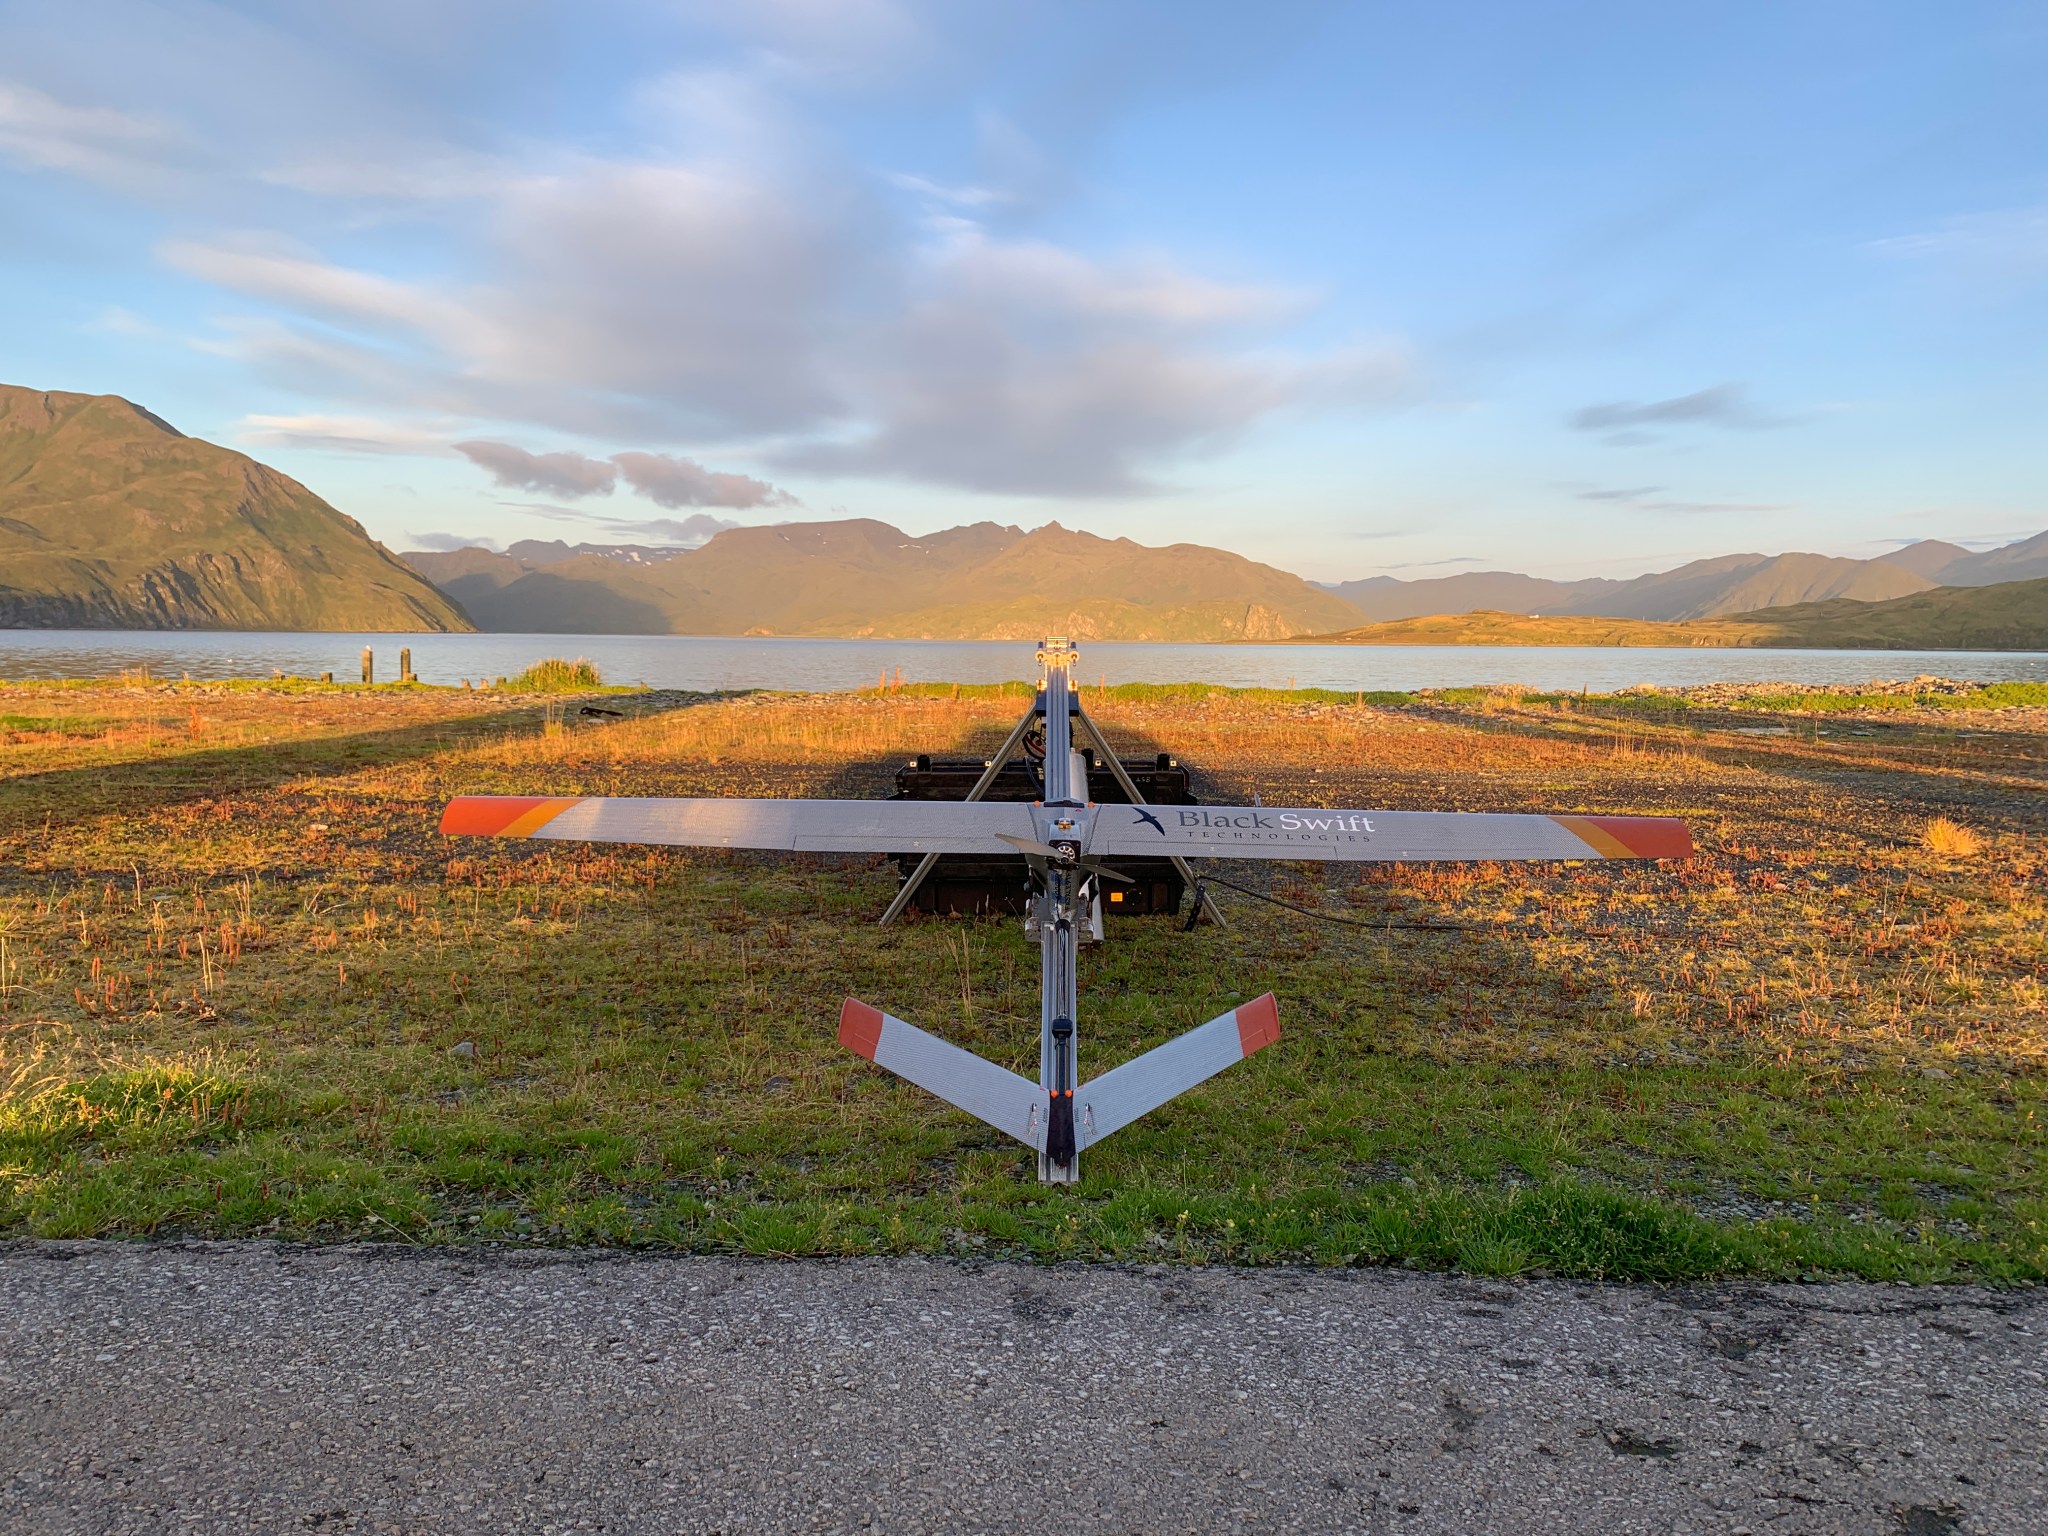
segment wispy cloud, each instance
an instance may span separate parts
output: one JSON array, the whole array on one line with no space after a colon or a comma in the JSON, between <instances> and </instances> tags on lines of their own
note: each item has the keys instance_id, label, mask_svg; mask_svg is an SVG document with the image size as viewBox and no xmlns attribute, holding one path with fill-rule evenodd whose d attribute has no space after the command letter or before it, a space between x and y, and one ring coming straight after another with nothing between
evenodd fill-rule
<instances>
[{"instance_id":1,"label":"wispy cloud","mask_svg":"<svg viewBox=\"0 0 2048 1536\"><path fill-rule=\"evenodd\" d=\"M161 120L111 108L70 105L36 88L0 79L0 157L33 168L65 172L119 187L131 187L163 168L180 146L180 136Z\"/></svg>"},{"instance_id":2,"label":"wispy cloud","mask_svg":"<svg viewBox=\"0 0 2048 1536\"><path fill-rule=\"evenodd\" d=\"M1640 511L1679 514L1724 514L1790 511L1790 504L1778 503L1659 501L1637 504Z\"/></svg>"},{"instance_id":3,"label":"wispy cloud","mask_svg":"<svg viewBox=\"0 0 2048 1536\"><path fill-rule=\"evenodd\" d=\"M2048 274L2048 206L1993 211L1950 218L1924 231L1877 240L1869 248L1878 254L1891 259L1959 265L2017 275Z\"/></svg>"},{"instance_id":4,"label":"wispy cloud","mask_svg":"<svg viewBox=\"0 0 2048 1536\"><path fill-rule=\"evenodd\" d=\"M408 532L405 536L407 548L416 550L446 552L473 547L502 552L503 544L487 536L431 531L427 532Z\"/></svg>"},{"instance_id":5,"label":"wispy cloud","mask_svg":"<svg viewBox=\"0 0 2048 1536\"><path fill-rule=\"evenodd\" d=\"M1684 395L1651 401L1615 401L1586 406L1572 413L1567 421L1574 430L1593 432L1614 432L1637 428L1696 425L1735 430L1750 430L1782 424L1780 419L1761 413L1749 402L1744 385L1725 383Z\"/></svg>"},{"instance_id":6,"label":"wispy cloud","mask_svg":"<svg viewBox=\"0 0 2048 1536\"><path fill-rule=\"evenodd\" d=\"M615 542L686 548L700 547L718 533L741 526L738 522L719 518L707 513L696 513L682 519L666 518L636 519L610 516L582 509L542 503L504 503L509 507L552 521L567 522L598 529L617 536Z\"/></svg>"},{"instance_id":7,"label":"wispy cloud","mask_svg":"<svg viewBox=\"0 0 2048 1536\"><path fill-rule=\"evenodd\" d=\"M302 414L253 414L243 417L232 434L235 440L254 447L308 449L370 454L438 454L446 451L446 430L370 417L306 413Z\"/></svg>"}]
</instances>

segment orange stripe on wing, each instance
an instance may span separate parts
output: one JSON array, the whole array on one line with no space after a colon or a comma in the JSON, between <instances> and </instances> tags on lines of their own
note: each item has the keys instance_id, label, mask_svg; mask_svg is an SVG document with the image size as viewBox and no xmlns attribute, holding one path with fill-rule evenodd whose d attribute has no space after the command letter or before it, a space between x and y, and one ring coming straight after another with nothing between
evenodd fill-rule
<instances>
[{"instance_id":1,"label":"orange stripe on wing","mask_svg":"<svg viewBox=\"0 0 2048 1536\"><path fill-rule=\"evenodd\" d=\"M1235 1014L1242 1055L1247 1057L1263 1047L1280 1039L1280 1030L1275 995L1269 992L1237 1008Z\"/></svg>"},{"instance_id":2,"label":"orange stripe on wing","mask_svg":"<svg viewBox=\"0 0 2048 1536\"><path fill-rule=\"evenodd\" d=\"M1552 818L1605 858L1680 858L1690 856L1694 850L1689 830L1684 822L1675 818L1559 816Z\"/></svg>"},{"instance_id":3,"label":"orange stripe on wing","mask_svg":"<svg viewBox=\"0 0 2048 1536\"><path fill-rule=\"evenodd\" d=\"M439 831L446 835L528 837L571 807L581 802L581 797L529 797L463 796L452 800L444 812Z\"/></svg>"},{"instance_id":4,"label":"orange stripe on wing","mask_svg":"<svg viewBox=\"0 0 2048 1536\"><path fill-rule=\"evenodd\" d=\"M841 1044L871 1061L875 1058L884 1021L882 1012L851 997L846 997L843 1002L838 1038Z\"/></svg>"}]
</instances>

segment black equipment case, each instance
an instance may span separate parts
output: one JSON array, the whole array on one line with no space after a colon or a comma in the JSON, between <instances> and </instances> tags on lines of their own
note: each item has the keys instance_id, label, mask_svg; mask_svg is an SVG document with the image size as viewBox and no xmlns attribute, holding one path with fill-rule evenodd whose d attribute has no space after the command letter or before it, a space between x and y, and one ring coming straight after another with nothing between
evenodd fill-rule
<instances>
[{"instance_id":1,"label":"black equipment case","mask_svg":"<svg viewBox=\"0 0 2048 1536\"><path fill-rule=\"evenodd\" d=\"M1027 906L1026 872L1015 855L942 855L912 899L911 906L922 913L1022 914ZM1176 915L1185 895L1185 883L1169 859L1133 857L1105 860L1106 866L1136 882L1128 886L1104 881L1104 914ZM919 757L896 771L896 800L963 801L989 765L984 760ZM1163 752L1153 759L1123 759L1123 767L1147 804L1195 805L1187 770ZM1025 758L1011 761L983 794L984 800L1031 802L1042 795L1036 764ZM1098 804L1129 804L1130 798L1105 764L1098 762L1092 748L1085 748L1090 800ZM921 854L895 854L901 882L917 869Z\"/></svg>"}]
</instances>

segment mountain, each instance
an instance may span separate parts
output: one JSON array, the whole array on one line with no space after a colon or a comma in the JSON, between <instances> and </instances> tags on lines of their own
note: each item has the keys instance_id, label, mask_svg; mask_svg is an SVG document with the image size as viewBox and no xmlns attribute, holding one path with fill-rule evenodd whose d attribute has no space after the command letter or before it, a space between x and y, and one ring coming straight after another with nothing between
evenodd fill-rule
<instances>
[{"instance_id":1,"label":"mountain","mask_svg":"<svg viewBox=\"0 0 2048 1536\"><path fill-rule=\"evenodd\" d=\"M1944 571L1957 562L1970 558L1971 552L1961 546L1941 540L1921 540L1876 558L1885 562L1901 566L1932 582L1940 582Z\"/></svg>"},{"instance_id":2,"label":"mountain","mask_svg":"<svg viewBox=\"0 0 2048 1536\"><path fill-rule=\"evenodd\" d=\"M1967 555L1940 568L1939 579L1944 586L1972 586L2028 580L2048 576L2048 530L2027 539L1980 554Z\"/></svg>"},{"instance_id":3,"label":"mountain","mask_svg":"<svg viewBox=\"0 0 2048 1536\"><path fill-rule=\"evenodd\" d=\"M1926 589L1935 584L1900 565L1789 552L1775 557L1740 554L1693 562L1666 572L1654 573L1615 584L1602 592L1581 596L1553 612L1677 621L1718 617L1759 609L1838 598L1878 601Z\"/></svg>"},{"instance_id":4,"label":"mountain","mask_svg":"<svg viewBox=\"0 0 2048 1536\"><path fill-rule=\"evenodd\" d=\"M1974 586L2048 576L2048 533L1979 555L1944 541L1921 541L1871 560L1858 560L1805 553L1725 555L1626 580L1599 578L1563 582L1496 570L1409 581L1380 576L1326 586L1374 623L1487 610L1537 616L1615 617L1667 622L1709 618L1840 598L1873 603L1939 587Z\"/></svg>"},{"instance_id":5,"label":"mountain","mask_svg":"<svg viewBox=\"0 0 2048 1536\"><path fill-rule=\"evenodd\" d=\"M297 482L241 454L185 435L128 399L0 386L0 627L458 631L472 628L460 609L346 517Z\"/></svg>"},{"instance_id":6,"label":"mountain","mask_svg":"<svg viewBox=\"0 0 2048 1536\"><path fill-rule=\"evenodd\" d=\"M2025 580L1975 586L1952 585L1883 602L1834 601L1803 604L1737 615L1727 621L1732 627L1752 627L1774 635L1765 644L1854 649L2048 650L2048 576Z\"/></svg>"},{"instance_id":7,"label":"mountain","mask_svg":"<svg viewBox=\"0 0 2048 1536\"><path fill-rule=\"evenodd\" d=\"M1378 622L1333 635L1296 637L1309 642L1397 645L1685 646L1921 650L2048 650L2048 577L1977 587L1944 587L1883 601L1836 599L1678 622L1589 616L1537 615L1491 611L1414 617Z\"/></svg>"},{"instance_id":8,"label":"mountain","mask_svg":"<svg viewBox=\"0 0 2048 1536\"><path fill-rule=\"evenodd\" d=\"M1557 611L1580 596L1617 586L1618 582L1599 580L1565 582L1501 571L1483 571L1409 581L1380 576L1336 584L1327 588L1375 621L1484 610L1532 613Z\"/></svg>"},{"instance_id":9,"label":"mountain","mask_svg":"<svg viewBox=\"0 0 2048 1536\"><path fill-rule=\"evenodd\" d=\"M860 519L726 530L698 549L666 552L633 547L527 551L407 552L403 558L456 599L488 630L573 633L761 634L857 637L1035 639L1052 632L1087 639L1194 641L1273 639L1354 624L1355 609L1299 577L1224 551L1188 544L1156 548L1047 525L1032 532L984 521L915 539L880 521Z\"/></svg>"}]
</instances>

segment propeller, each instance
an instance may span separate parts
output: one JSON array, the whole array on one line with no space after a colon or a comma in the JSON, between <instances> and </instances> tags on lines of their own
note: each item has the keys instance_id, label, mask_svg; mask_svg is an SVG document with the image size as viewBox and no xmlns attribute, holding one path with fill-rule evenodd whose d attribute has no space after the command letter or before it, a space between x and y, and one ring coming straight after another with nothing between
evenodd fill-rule
<instances>
[{"instance_id":1,"label":"propeller","mask_svg":"<svg viewBox=\"0 0 2048 1536\"><path fill-rule=\"evenodd\" d=\"M997 838L1012 846L1027 857L1084 869L1101 878L1122 884L1133 885L1137 883L1133 878L1107 868L1101 861L1076 857L1070 852L1036 840L1008 834L994 833Z\"/></svg>"}]
</instances>

